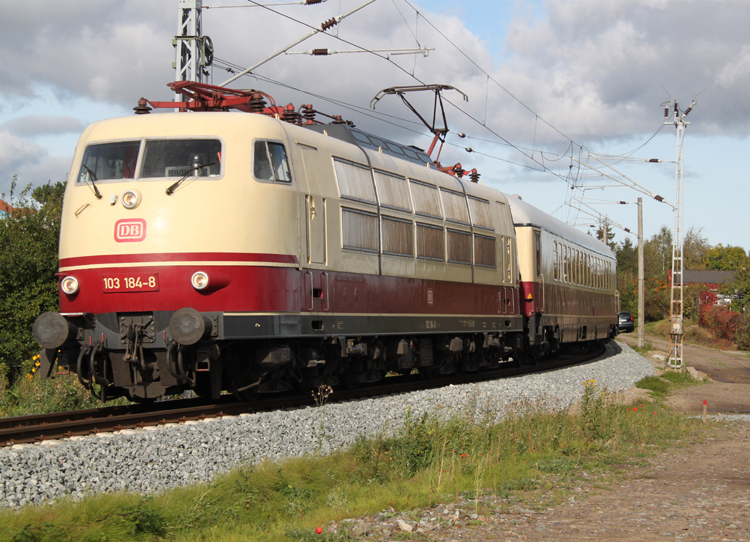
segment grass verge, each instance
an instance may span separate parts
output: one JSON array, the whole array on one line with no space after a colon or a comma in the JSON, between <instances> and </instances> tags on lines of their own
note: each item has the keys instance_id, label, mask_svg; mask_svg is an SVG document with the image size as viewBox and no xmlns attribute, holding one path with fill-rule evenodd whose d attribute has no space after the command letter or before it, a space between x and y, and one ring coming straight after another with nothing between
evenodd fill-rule
<instances>
[{"instance_id":1,"label":"grass verge","mask_svg":"<svg viewBox=\"0 0 750 542\"><path fill-rule=\"evenodd\" d=\"M638 388L648 390L653 398L657 400L663 399L677 389L693 385L700 385L706 382L694 379L685 371L678 371L668 370L657 376L649 376L642 379L634 385Z\"/></svg>"},{"instance_id":2,"label":"grass verge","mask_svg":"<svg viewBox=\"0 0 750 542\"><path fill-rule=\"evenodd\" d=\"M341 541L350 539L346 531L315 533L315 528L336 520L375 513L385 509L407 510L447 502L460 495L472 497L478 508L481 495L510 496L541 489L552 490L567 480L574 480L584 468L589 473L605 472L642 460L648 454L702 429L700 423L651 404L626 406L615 403L590 380L575 414L568 411L549 413L542 404L530 402L508 406L477 403L451 418L434 414L407 417L405 425L393 435L359 440L350 449L325 457L312 456L281 462L266 461L240 468L207 484L178 489L151 497L123 494L98 495L76 502L66 498L54 504L0 512L0 539L42 541L252 541Z\"/></svg>"}]
</instances>

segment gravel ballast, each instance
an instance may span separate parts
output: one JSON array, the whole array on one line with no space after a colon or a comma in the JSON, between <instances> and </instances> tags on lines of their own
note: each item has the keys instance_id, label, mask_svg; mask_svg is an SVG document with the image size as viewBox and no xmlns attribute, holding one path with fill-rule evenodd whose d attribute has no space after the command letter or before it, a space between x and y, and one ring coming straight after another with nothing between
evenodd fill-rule
<instances>
[{"instance_id":1,"label":"gravel ballast","mask_svg":"<svg viewBox=\"0 0 750 542\"><path fill-rule=\"evenodd\" d=\"M184 485L212 480L217 474L247 463L320 453L325 454L353 443L359 435L389 434L402 426L408 410L414 416L437 409L446 415L473 405L491 405L500 411L506 406L529 401L542 401L550 410L560 410L579 400L587 380L595 380L599 388L614 392L632 388L634 383L653 372L652 363L623 343L610 342L604 355L593 362L543 373L350 402L328 404L323 407L261 413L151 428L0 449L0 506L14 508L67 495L81 497L89 493L121 490L149 494Z\"/></svg>"}]
</instances>

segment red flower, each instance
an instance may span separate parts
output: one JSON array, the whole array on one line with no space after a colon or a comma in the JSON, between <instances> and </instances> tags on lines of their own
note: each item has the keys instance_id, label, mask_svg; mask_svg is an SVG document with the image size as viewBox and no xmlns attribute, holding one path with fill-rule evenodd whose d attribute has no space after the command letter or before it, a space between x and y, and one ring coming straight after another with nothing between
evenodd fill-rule
<instances>
[{"instance_id":1,"label":"red flower","mask_svg":"<svg viewBox=\"0 0 750 542\"><path fill-rule=\"evenodd\" d=\"M315 529L315 533L318 534L322 534L323 530L323 528L322 527L318 527Z\"/></svg>"}]
</instances>

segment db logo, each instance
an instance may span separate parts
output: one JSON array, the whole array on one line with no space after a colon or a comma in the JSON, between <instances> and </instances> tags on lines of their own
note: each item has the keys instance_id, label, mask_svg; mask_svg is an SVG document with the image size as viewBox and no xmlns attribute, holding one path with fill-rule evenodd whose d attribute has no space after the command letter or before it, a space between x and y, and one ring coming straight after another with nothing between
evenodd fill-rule
<instances>
[{"instance_id":1,"label":"db logo","mask_svg":"<svg viewBox=\"0 0 750 542\"><path fill-rule=\"evenodd\" d=\"M115 225L114 237L116 242L120 243L125 242L139 242L144 240L146 236L146 221L143 219L124 219L116 222Z\"/></svg>"}]
</instances>

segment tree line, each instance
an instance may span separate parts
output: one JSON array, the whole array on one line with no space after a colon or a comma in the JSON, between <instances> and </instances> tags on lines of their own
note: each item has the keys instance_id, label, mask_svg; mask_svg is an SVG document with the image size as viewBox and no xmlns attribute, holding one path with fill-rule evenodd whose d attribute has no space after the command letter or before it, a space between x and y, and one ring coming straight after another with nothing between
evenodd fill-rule
<instances>
[{"instance_id":1,"label":"tree line","mask_svg":"<svg viewBox=\"0 0 750 542\"><path fill-rule=\"evenodd\" d=\"M711 270L734 271L733 282L719 286L719 293L735 296L730 305L731 310L739 314L746 313L750 302L750 257L743 247L719 244L714 246L702 235L702 230L691 227L684 236L683 265L684 270ZM666 226L662 226L660 230L644 243L645 295L645 321L657 321L670 317L670 299L672 256L672 231ZM622 310L637 314L638 247L629 236L619 243L609 242L618 259L618 285ZM698 320L702 303L701 297L707 290L706 285L686 285L684 292L684 317Z\"/></svg>"}]
</instances>

